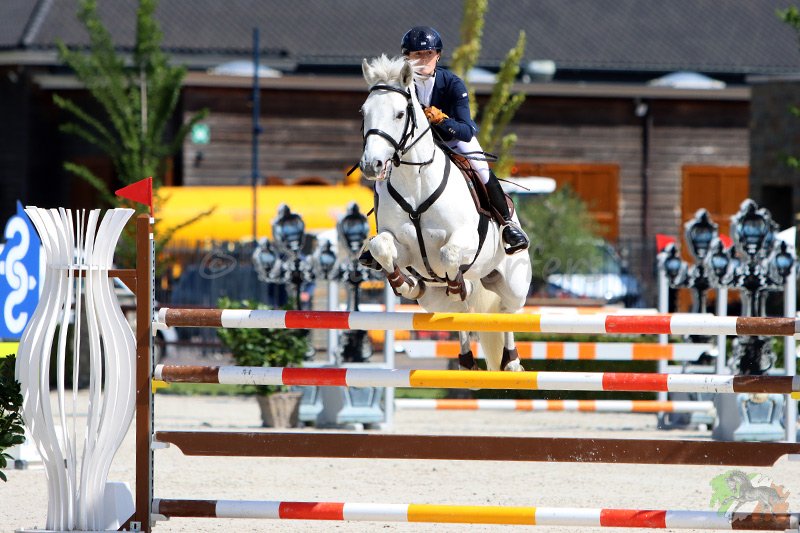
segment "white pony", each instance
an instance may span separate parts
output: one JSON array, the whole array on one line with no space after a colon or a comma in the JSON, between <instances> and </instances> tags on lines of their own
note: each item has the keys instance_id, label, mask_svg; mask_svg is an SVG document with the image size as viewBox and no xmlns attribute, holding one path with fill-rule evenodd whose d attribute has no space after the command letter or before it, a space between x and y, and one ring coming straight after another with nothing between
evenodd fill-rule
<instances>
[{"instance_id":1,"label":"white pony","mask_svg":"<svg viewBox=\"0 0 800 533\"><path fill-rule=\"evenodd\" d=\"M364 177L376 181L376 213L378 234L367 243L369 252L385 271L390 283L398 295L415 300L428 312L516 312L523 307L531 279L530 257L526 252L506 256L498 226L477 212L468 186L460 171L435 144L431 130L413 87L413 67L403 58L390 59L384 55L361 64L370 94L362 107L364 135L364 151L359 164ZM514 343L513 333L483 332L479 337L490 370L522 370ZM477 369L470 349L469 332L460 334L461 347L460 365L468 369Z\"/></svg>"}]
</instances>

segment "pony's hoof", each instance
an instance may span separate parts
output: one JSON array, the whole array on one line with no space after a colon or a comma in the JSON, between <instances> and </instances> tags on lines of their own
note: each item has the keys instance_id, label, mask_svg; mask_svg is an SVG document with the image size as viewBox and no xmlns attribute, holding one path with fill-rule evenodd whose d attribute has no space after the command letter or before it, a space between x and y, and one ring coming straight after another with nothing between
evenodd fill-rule
<instances>
[{"instance_id":1,"label":"pony's hoof","mask_svg":"<svg viewBox=\"0 0 800 533\"><path fill-rule=\"evenodd\" d=\"M511 361L505 366L504 371L519 372L526 371L521 364L519 358Z\"/></svg>"},{"instance_id":2,"label":"pony's hoof","mask_svg":"<svg viewBox=\"0 0 800 533\"><path fill-rule=\"evenodd\" d=\"M472 367L468 367L460 365L459 366L459 370L470 371L481 371L481 368L476 364L475 363ZM473 389L476 390L478 389Z\"/></svg>"}]
</instances>

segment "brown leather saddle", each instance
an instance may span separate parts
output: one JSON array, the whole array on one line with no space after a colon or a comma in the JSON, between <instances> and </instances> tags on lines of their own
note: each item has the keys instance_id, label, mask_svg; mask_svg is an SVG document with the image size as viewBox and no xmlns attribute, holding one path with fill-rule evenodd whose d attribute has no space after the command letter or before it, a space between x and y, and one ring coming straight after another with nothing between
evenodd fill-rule
<instances>
[{"instance_id":1,"label":"brown leather saddle","mask_svg":"<svg viewBox=\"0 0 800 533\"><path fill-rule=\"evenodd\" d=\"M487 191L476 171L471 166L468 159L449 150L447 153L451 160L461 171L464 177L474 203L476 209L478 213L493 219L498 225L503 226L505 222L501 215L493 208L489 200ZM507 193L505 196L509 209L509 213L513 216L515 209L513 201Z\"/></svg>"}]
</instances>

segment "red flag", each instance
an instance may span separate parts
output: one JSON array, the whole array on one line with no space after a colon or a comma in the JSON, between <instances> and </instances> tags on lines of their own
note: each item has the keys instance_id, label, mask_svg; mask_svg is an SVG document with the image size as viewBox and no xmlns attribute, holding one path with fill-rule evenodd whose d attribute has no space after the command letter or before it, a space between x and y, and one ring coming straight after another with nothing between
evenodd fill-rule
<instances>
[{"instance_id":1,"label":"red flag","mask_svg":"<svg viewBox=\"0 0 800 533\"><path fill-rule=\"evenodd\" d=\"M115 191L115 195L135 202L149 206L150 216L153 217L153 208L152 177L149 177L134 183Z\"/></svg>"},{"instance_id":2,"label":"red flag","mask_svg":"<svg viewBox=\"0 0 800 533\"><path fill-rule=\"evenodd\" d=\"M719 233L719 239L721 240L723 245L726 249L731 247L733 245L733 241L728 235Z\"/></svg>"},{"instance_id":3,"label":"red flag","mask_svg":"<svg viewBox=\"0 0 800 533\"><path fill-rule=\"evenodd\" d=\"M656 237L657 251L659 252L663 251L666 246L672 243L676 242L676 238L672 236L663 234L657 234Z\"/></svg>"}]
</instances>

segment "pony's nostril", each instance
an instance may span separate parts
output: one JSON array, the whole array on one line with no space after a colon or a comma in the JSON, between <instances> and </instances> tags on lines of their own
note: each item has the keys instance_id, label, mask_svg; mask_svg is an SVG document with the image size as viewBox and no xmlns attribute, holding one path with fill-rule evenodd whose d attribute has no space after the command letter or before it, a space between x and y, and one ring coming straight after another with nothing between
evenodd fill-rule
<instances>
[{"instance_id":1,"label":"pony's nostril","mask_svg":"<svg viewBox=\"0 0 800 533\"><path fill-rule=\"evenodd\" d=\"M380 161L375 162L374 164L377 169L379 169L383 166L383 162L379 160Z\"/></svg>"}]
</instances>

